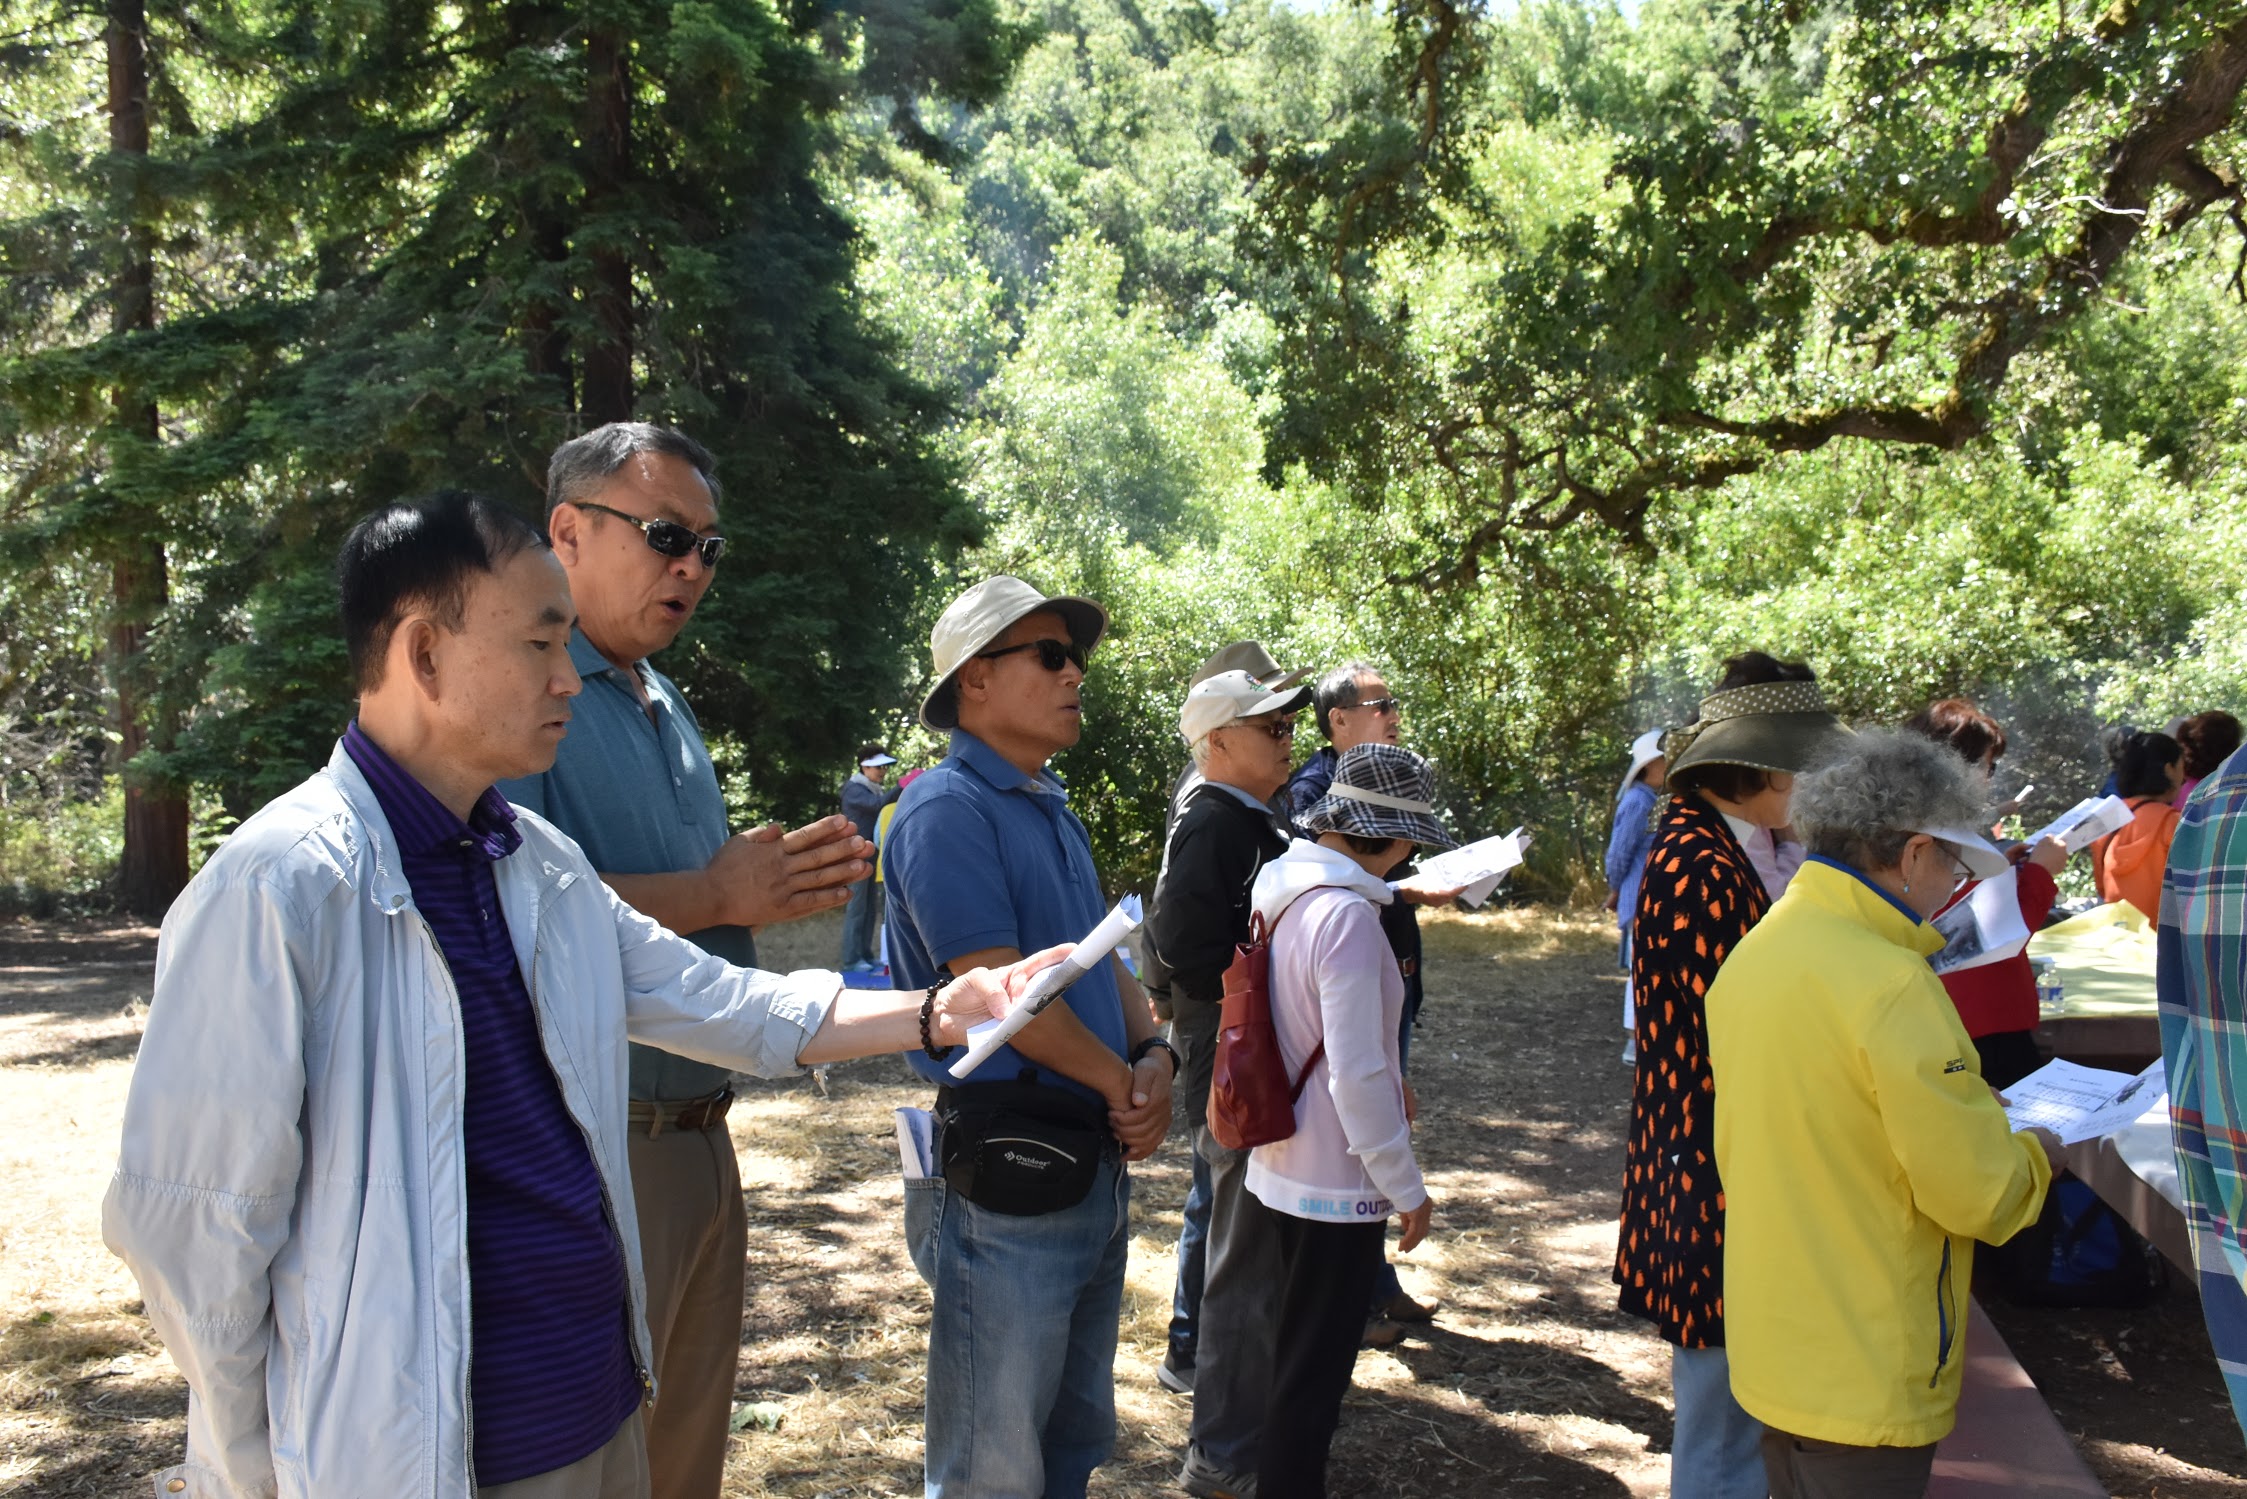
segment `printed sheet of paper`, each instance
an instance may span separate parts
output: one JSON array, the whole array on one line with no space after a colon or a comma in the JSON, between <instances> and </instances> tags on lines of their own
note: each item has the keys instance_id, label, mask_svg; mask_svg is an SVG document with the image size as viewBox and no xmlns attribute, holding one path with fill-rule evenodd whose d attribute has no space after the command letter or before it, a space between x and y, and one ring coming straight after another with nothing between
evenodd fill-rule
<instances>
[{"instance_id":1,"label":"printed sheet of paper","mask_svg":"<svg viewBox=\"0 0 2247 1499\"><path fill-rule=\"evenodd\" d=\"M2135 1123L2166 1094L2165 1064L2158 1059L2136 1076L2056 1060L2005 1089L2008 1119L2016 1130L2039 1126L2052 1130L2066 1145L2102 1137Z\"/></svg>"},{"instance_id":2,"label":"printed sheet of paper","mask_svg":"<svg viewBox=\"0 0 2247 1499\"><path fill-rule=\"evenodd\" d=\"M2082 850L2098 839L2118 830L2132 822L2133 814L2126 802L2115 796L2087 798L2030 836L2027 840L2032 847L2047 837L2060 837L2071 855Z\"/></svg>"},{"instance_id":3,"label":"printed sheet of paper","mask_svg":"<svg viewBox=\"0 0 2247 1499\"><path fill-rule=\"evenodd\" d=\"M1507 835L1489 838L1441 853L1422 861L1416 873L1405 881L1392 882L1392 888L1431 891L1461 889L1461 899L1471 907L1479 907L1512 870L1522 865L1531 836L1519 827Z\"/></svg>"},{"instance_id":4,"label":"printed sheet of paper","mask_svg":"<svg viewBox=\"0 0 2247 1499\"><path fill-rule=\"evenodd\" d=\"M1981 882L1969 896L1935 918L1932 925L1946 938L1946 946L1929 960L1935 972L1941 974L1963 971L2002 961L2024 951L2031 935L2020 913L2017 871L2010 869L1998 877Z\"/></svg>"}]
</instances>

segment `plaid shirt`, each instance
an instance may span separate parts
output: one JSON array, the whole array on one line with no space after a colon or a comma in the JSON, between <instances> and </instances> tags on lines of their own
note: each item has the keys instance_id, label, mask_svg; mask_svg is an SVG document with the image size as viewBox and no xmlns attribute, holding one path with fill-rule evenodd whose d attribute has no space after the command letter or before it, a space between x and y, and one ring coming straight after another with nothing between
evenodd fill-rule
<instances>
[{"instance_id":1,"label":"plaid shirt","mask_svg":"<svg viewBox=\"0 0 2247 1499\"><path fill-rule=\"evenodd\" d=\"M2158 985L2160 1021L2170 1089L2174 1143L2206 1321L2236 1415L2247 1432L2247 753L2238 753L2199 786L2181 814L2164 881L2158 929Z\"/></svg>"}]
</instances>

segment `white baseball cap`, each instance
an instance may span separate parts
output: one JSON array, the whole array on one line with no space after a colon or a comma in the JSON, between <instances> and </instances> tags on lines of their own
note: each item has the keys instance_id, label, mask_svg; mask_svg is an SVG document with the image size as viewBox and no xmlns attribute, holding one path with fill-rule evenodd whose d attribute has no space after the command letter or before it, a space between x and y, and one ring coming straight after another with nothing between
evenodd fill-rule
<instances>
[{"instance_id":1,"label":"white baseball cap","mask_svg":"<svg viewBox=\"0 0 2247 1499\"><path fill-rule=\"evenodd\" d=\"M1302 707L1312 695L1312 688L1302 686L1269 691L1245 670L1232 670L1208 678L1192 687L1181 709L1179 725L1182 736L1190 746L1211 731L1241 719L1279 712L1292 712Z\"/></svg>"},{"instance_id":2,"label":"white baseball cap","mask_svg":"<svg viewBox=\"0 0 2247 1499\"><path fill-rule=\"evenodd\" d=\"M957 727L956 671L1019 620L1044 609L1061 615L1076 646L1089 653L1107 631L1108 615L1096 601L1074 597L1046 597L1029 584L1007 575L996 575L969 588L949 605L932 628L930 639L936 681L920 707L920 721L930 729L944 731Z\"/></svg>"},{"instance_id":3,"label":"white baseball cap","mask_svg":"<svg viewBox=\"0 0 2247 1499\"><path fill-rule=\"evenodd\" d=\"M2004 874L2012 865L2003 852L1974 830L1954 826L1930 827L1915 828L1910 831L1926 834L1954 846L1959 860L1977 879L1988 880Z\"/></svg>"}]
</instances>

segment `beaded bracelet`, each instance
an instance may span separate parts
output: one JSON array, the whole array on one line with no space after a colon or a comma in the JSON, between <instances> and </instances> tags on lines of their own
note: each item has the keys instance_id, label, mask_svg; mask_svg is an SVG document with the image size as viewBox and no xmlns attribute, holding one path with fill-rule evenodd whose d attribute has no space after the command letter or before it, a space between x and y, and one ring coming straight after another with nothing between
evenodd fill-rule
<instances>
[{"instance_id":1,"label":"beaded bracelet","mask_svg":"<svg viewBox=\"0 0 2247 1499\"><path fill-rule=\"evenodd\" d=\"M940 1047L934 1041L931 1030L934 1006L937 995L944 986L942 979L928 986L919 1011L919 1031L923 1052L932 1059L943 1060L953 1048L948 1046Z\"/></svg>"}]
</instances>

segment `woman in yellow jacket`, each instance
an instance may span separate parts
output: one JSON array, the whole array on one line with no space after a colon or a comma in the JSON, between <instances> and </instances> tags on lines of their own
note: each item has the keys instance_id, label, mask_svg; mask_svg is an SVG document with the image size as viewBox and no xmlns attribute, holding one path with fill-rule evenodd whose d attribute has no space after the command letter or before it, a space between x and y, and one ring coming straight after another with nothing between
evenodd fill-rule
<instances>
[{"instance_id":1,"label":"woman in yellow jacket","mask_svg":"<svg viewBox=\"0 0 2247 1499\"><path fill-rule=\"evenodd\" d=\"M1966 876L2003 873L2005 858L1971 830L1987 820L1986 789L1959 758L1918 737L1876 730L1845 741L1825 764L1796 780L1793 818L1810 856L1784 896L1734 951L1707 994L1718 1172L1726 1187L1725 1314L1733 1396L1767 1427L1762 1449L1774 1499L1920 1495L1929 1479L1935 1443L1954 1425L1973 1241L2002 1242L2036 1219L2060 1144L2045 1131L2014 1132L1980 1073L1975 1050L1926 958L1944 945L1926 922Z\"/></svg>"}]
</instances>

